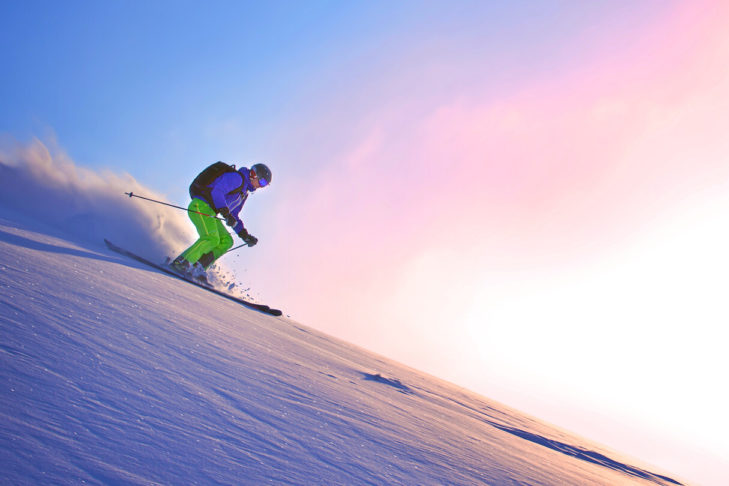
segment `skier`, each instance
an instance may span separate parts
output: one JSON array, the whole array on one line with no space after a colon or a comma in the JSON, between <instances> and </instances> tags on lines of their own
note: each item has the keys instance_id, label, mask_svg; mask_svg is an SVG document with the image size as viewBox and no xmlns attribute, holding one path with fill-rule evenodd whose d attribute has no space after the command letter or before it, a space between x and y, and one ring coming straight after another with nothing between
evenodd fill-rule
<instances>
[{"instance_id":1,"label":"skier","mask_svg":"<svg viewBox=\"0 0 729 486\"><path fill-rule=\"evenodd\" d=\"M191 275L206 284L205 270L232 247L233 239L216 215L220 214L237 235L249 246L254 246L259 240L246 230L238 214L250 193L269 185L271 181L271 171L265 164L255 164L249 169L245 167L238 169L224 162L216 162L205 169L196 177L190 187L191 202L188 207L188 214L199 235L199 239L195 242L170 264L175 271L184 275Z\"/></svg>"}]
</instances>

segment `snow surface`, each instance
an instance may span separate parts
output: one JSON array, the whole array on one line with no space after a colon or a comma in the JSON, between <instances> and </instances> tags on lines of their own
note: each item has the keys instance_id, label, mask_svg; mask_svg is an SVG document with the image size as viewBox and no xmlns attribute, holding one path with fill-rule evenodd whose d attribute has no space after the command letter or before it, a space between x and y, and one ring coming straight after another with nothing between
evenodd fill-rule
<instances>
[{"instance_id":1,"label":"snow surface","mask_svg":"<svg viewBox=\"0 0 729 486\"><path fill-rule=\"evenodd\" d=\"M328 336L288 319L264 315L151 269L106 249L101 241L90 244L0 204L0 481L4 484L408 484L681 484L630 464L620 456L483 397Z\"/></svg>"}]
</instances>

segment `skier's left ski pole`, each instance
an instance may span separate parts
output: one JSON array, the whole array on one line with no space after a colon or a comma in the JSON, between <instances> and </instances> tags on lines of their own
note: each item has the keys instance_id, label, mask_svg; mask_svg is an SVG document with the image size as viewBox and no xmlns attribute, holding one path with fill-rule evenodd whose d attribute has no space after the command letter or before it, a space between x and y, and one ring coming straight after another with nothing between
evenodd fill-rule
<instances>
[{"instance_id":1,"label":"skier's left ski pole","mask_svg":"<svg viewBox=\"0 0 729 486\"><path fill-rule=\"evenodd\" d=\"M248 244L244 243L229 250L224 253L225 254L226 254L242 247L250 246Z\"/></svg>"},{"instance_id":2,"label":"skier's left ski pole","mask_svg":"<svg viewBox=\"0 0 729 486\"><path fill-rule=\"evenodd\" d=\"M134 197L138 198L152 202L168 206L179 209L198 214L208 217L214 218L223 221L221 218L200 212L192 210L179 206L148 198L142 196L136 195L131 192L127 193L125 192L124 194L130 197Z\"/></svg>"}]
</instances>

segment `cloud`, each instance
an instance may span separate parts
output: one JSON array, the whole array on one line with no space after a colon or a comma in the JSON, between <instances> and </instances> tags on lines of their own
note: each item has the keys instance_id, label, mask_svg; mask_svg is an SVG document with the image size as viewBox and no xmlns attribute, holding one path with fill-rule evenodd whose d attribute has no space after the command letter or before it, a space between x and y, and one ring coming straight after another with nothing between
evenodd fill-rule
<instances>
[{"instance_id":1,"label":"cloud","mask_svg":"<svg viewBox=\"0 0 729 486\"><path fill-rule=\"evenodd\" d=\"M16 209L34 219L58 227L75 238L98 244L105 238L152 258L161 259L181 251L181 243L192 241L190 226L183 211L126 197L124 192L132 192L163 201L162 196L141 185L130 174L118 174L111 171L95 171L78 166L53 141L45 143L37 139L23 144L12 138L5 137L0 142L0 178L3 188L0 192L0 201L3 205Z\"/></svg>"}]
</instances>

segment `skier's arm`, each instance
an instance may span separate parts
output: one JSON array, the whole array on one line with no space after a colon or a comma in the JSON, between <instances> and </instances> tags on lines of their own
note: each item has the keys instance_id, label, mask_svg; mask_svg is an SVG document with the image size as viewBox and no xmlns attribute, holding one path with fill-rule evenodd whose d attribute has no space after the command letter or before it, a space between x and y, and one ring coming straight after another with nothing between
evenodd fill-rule
<instances>
[{"instance_id":1,"label":"skier's arm","mask_svg":"<svg viewBox=\"0 0 729 486\"><path fill-rule=\"evenodd\" d=\"M227 207L220 211L220 214L224 216L228 225L228 226L232 227L234 232L249 246L253 246L257 243L258 239L254 236L249 234L243 225L242 221L237 217L231 214Z\"/></svg>"},{"instance_id":2,"label":"skier's arm","mask_svg":"<svg viewBox=\"0 0 729 486\"><path fill-rule=\"evenodd\" d=\"M212 186L210 194L215 210L222 214L223 209L227 208L228 204L226 198L226 194L240 187L244 182L241 175L237 173L226 173L219 177Z\"/></svg>"},{"instance_id":3,"label":"skier's arm","mask_svg":"<svg viewBox=\"0 0 729 486\"><path fill-rule=\"evenodd\" d=\"M211 197L218 211L225 219L228 226L245 242L250 246L254 246L257 242L257 238L249 234L238 214L244 201L243 200L235 212L231 212L228 206L228 202L225 196L229 192L240 187L243 182L242 176L236 173L229 173L222 176L217 180L211 191Z\"/></svg>"},{"instance_id":4,"label":"skier's arm","mask_svg":"<svg viewBox=\"0 0 729 486\"><path fill-rule=\"evenodd\" d=\"M249 246L254 246L258 241L258 239L254 236L249 234L245 228L244 227L241 231L237 232L238 236Z\"/></svg>"},{"instance_id":5,"label":"skier's arm","mask_svg":"<svg viewBox=\"0 0 729 486\"><path fill-rule=\"evenodd\" d=\"M243 232L247 233L242 221L237 215L233 215L227 207L223 207L219 212L225 219L228 226L232 228L235 233L240 235L242 231Z\"/></svg>"}]
</instances>

